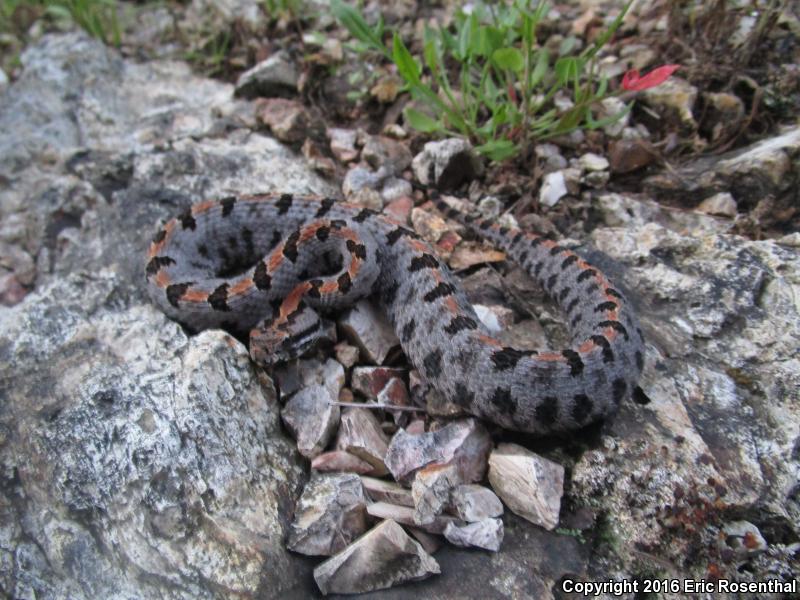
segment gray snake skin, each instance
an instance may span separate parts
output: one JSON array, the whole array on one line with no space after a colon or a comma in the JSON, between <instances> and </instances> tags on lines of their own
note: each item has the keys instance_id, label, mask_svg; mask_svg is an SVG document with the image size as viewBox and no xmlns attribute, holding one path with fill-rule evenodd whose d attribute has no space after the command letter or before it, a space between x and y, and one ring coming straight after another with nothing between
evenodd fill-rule
<instances>
[{"instance_id":1,"label":"gray snake skin","mask_svg":"<svg viewBox=\"0 0 800 600\"><path fill-rule=\"evenodd\" d=\"M409 360L440 393L470 413L509 429L544 434L575 429L612 414L635 387L643 367L644 340L631 306L606 277L576 254L543 237L462 215L437 198L433 201L447 217L458 219L502 248L555 298L567 317L573 343L561 351L530 351L506 347L492 337L481 323L454 276L428 245L409 229L372 210L325 199L287 195L240 196L199 203L164 226L151 243L145 270L151 298L166 314L193 329L221 327L250 332L250 353L257 362L267 365L295 354L313 340L318 324L312 309L336 309L374 292L391 320Z\"/></svg>"}]
</instances>

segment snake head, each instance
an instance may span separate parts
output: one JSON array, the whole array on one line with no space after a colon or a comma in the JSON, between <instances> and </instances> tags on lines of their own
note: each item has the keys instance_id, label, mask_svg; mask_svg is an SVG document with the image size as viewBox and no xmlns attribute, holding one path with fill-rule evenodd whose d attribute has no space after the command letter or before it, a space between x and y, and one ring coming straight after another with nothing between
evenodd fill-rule
<instances>
[{"instance_id":1,"label":"snake head","mask_svg":"<svg viewBox=\"0 0 800 600\"><path fill-rule=\"evenodd\" d=\"M286 318L280 317L266 320L250 331L250 356L258 364L265 367L288 361L303 355L311 349L322 335L322 322L317 312L302 303L299 307Z\"/></svg>"}]
</instances>

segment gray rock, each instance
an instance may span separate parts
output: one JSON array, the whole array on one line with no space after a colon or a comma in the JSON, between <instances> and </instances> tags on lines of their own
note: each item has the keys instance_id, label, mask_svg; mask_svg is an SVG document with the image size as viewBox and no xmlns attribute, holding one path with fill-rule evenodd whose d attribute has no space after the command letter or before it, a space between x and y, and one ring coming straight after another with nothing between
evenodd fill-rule
<instances>
[{"instance_id":1,"label":"gray rock","mask_svg":"<svg viewBox=\"0 0 800 600\"><path fill-rule=\"evenodd\" d=\"M352 308L346 311L339 320L339 324L343 332L360 350L364 359L373 364L382 364L391 350L399 345L399 339L383 313L372 303L366 300L361 300Z\"/></svg>"},{"instance_id":2,"label":"gray rock","mask_svg":"<svg viewBox=\"0 0 800 600\"><path fill-rule=\"evenodd\" d=\"M316 359L295 359L295 360L276 366L273 372L281 393L283 397L287 397L306 387L323 386L328 389L332 398L336 400L345 382L345 374L343 366L338 362L332 359L327 359L323 361Z\"/></svg>"},{"instance_id":3,"label":"gray rock","mask_svg":"<svg viewBox=\"0 0 800 600\"><path fill-rule=\"evenodd\" d=\"M358 348L345 342L337 343L334 348L336 360L346 368L351 368L358 362L359 356L359 352Z\"/></svg>"},{"instance_id":4,"label":"gray rock","mask_svg":"<svg viewBox=\"0 0 800 600\"><path fill-rule=\"evenodd\" d=\"M397 504L410 507L414 507L414 500L410 491L396 483L370 477L362 476L361 478L364 488L371 499L376 502L385 502L391 504Z\"/></svg>"},{"instance_id":5,"label":"gray rock","mask_svg":"<svg viewBox=\"0 0 800 600\"><path fill-rule=\"evenodd\" d=\"M604 189L607 185L610 179L610 173L607 171L589 171L581 178L581 182L594 189Z\"/></svg>"},{"instance_id":6,"label":"gray rock","mask_svg":"<svg viewBox=\"0 0 800 600\"><path fill-rule=\"evenodd\" d=\"M336 159L343 163L350 162L358 158L359 151L356 147L356 142L358 135L358 131L339 128L328 128L327 135L330 141L330 149Z\"/></svg>"},{"instance_id":7,"label":"gray rock","mask_svg":"<svg viewBox=\"0 0 800 600\"><path fill-rule=\"evenodd\" d=\"M247 98L264 97L291 97L297 95L297 89L299 74L294 63L285 52L277 52L254 66L240 75L237 81L235 89L236 95Z\"/></svg>"},{"instance_id":8,"label":"gray rock","mask_svg":"<svg viewBox=\"0 0 800 600\"><path fill-rule=\"evenodd\" d=\"M464 484L456 487L452 490L450 500L450 507L453 513L461 519L468 522L477 522L489 518L502 516L503 512L503 506L499 498L490 489L483 486L472 484Z\"/></svg>"},{"instance_id":9,"label":"gray rock","mask_svg":"<svg viewBox=\"0 0 800 600\"><path fill-rule=\"evenodd\" d=\"M368 462L362 460L354 455L342 450L332 450L334 451L323 452L312 459L311 464L311 468L322 472L346 472L360 474L372 473L374 469Z\"/></svg>"},{"instance_id":10,"label":"gray rock","mask_svg":"<svg viewBox=\"0 0 800 600\"><path fill-rule=\"evenodd\" d=\"M451 490L462 483L458 470L452 465L443 465L433 464L420 469L416 472L412 486L412 496L414 503L414 522L419 525L427 524L433 521L444 509L450 501Z\"/></svg>"},{"instance_id":11,"label":"gray rock","mask_svg":"<svg viewBox=\"0 0 800 600\"><path fill-rule=\"evenodd\" d=\"M449 523L444 531L445 538L454 545L465 547L477 547L495 552L499 551L504 535L504 529L502 520L497 518L487 518L481 521L463 524Z\"/></svg>"},{"instance_id":12,"label":"gray rock","mask_svg":"<svg viewBox=\"0 0 800 600\"><path fill-rule=\"evenodd\" d=\"M20 58L22 69L20 76L5 92L0 107L0 143L0 173L9 178L31 165L46 167L66 158L78 149L113 150L122 155L188 136L201 136L213 125L215 110L223 113L232 111L232 86L195 76L187 64L174 62L135 63L122 60L119 54L81 32L62 35L48 35L25 49Z\"/></svg>"},{"instance_id":13,"label":"gray rock","mask_svg":"<svg viewBox=\"0 0 800 600\"><path fill-rule=\"evenodd\" d=\"M407 144L384 136L368 136L362 150L362 159L368 163L373 169L380 169L384 170L389 174L398 175L412 163L412 156Z\"/></svg>"},{"instance_id":14,"label":"gray rock","mask_svg":"<svg viewBox=\"0 0 800 600\"><path fill-rule=\"evenodd\" d=\"M469 142L460 138L449 138L444 140L426 143L422 152L413 158L412 168L417 179L422 185L434 186L443 189L454 188L464 181L470 180L483 173L483 165L480 159L474 152Z\"/></svg>"},{"instance_id":15,"label":"gray rock","mask_svg":"<svg viewBox=\"0 0 800 600\"><path fill-rule=\"evenodd\" d=\"M413 190L411 183L404 178L391 177L384 180L381 192L381 196L384 202L388 203L398 199L412 196Z\"/></svg>"},{"instance_id":16,"label":"gray rock","mask_svg":"<svg viewBox=\"0 0 800 600\"><path fill-rule=\"evenodd\" d=\"M296 507L294 519L289 529L287 548L299 553L314 556L330 556L345 548L348 544L367 530L367 519L366 507L368 503L359 476L354 474L324 474L314 473L305 487Z\"/></svg>"},{"instance_id":17,"label":"gray rock","mask_svg":"<svg viewBox=\"0 0 800 600\"><path fill-rule=\"evenodd\" d=\"M388 588L401 583L423 579L440 572L439 566L435 559L425 552L419 543L410 538L396 522L387 520L374 528L355 542L314 569L314 578L321 592L325 595L329 593L354 594Z\"/></svg>"},{"instance_id":18,"label":"gray rock","mask_svg":"<svg viewBox=\"0 0 800 600\"><path fill-rule=\"evenodd\" d=\"M775 215L793 206L794 199L793 192L798 180L793 158L800 152L800 127L783 128L780 135L757 142L749 146L717 156L699 158L671 172L662 172L645 179L645 189L660 194L680 195L684 197L688 194L699 197L727 191L733 195L740 212L753 209L766 197L773 197ZM769 225L776 217L768 214L761 217L764 224Z\"/></svg>"},{"instance_id":19,"label":"gray rock","mask_svg":"<svg viewBox=\"0 0 800 600\"><path fill-rule=\"evenodd\" d=\"M490 454L488 479L493 489L502 500L512 511L528 520L549 530L554 529L558 523L564 480L564 467L542 457L516 444L502 443Z\"/></svg>"},{"instance_id":20,"label":"gray rock","mask_svg":"<svg viewBox=\"0 0 800 600\"><path fill-rule=\"evenodd\" d=\"M384 181L389 175L387 171L383 170L374 171L364 166L357 165L350 168L346 174L342 186L342 190L344 194L348 199L354 197L363 190L371 190L377 192ZM378 194L378 198L380 202L380 195Z\"/></svg>"},{"instance_id":21,"label":"gray rock","mask_svg":"<svg viewBox=\"0 0 800 600\"><path fill-rule=\"evenodd\" d=\"M9 561L0 576L0 585L14 597L163 597L167 585L173 598L212 598L222 589L237 595L251 594L264 582L266 564L276 568L269 585L286 590L296 578L296 567L282 546L282 530L290 518L285 500L297 492L303 471L279 426L275 391L268 377L257 377L244 347L222 331L208 331L189 339L179 326L148 305L133 305L127 282L108 269L93 273L79 272L42 287L13 308L0 311L0 377L5 409L0 421L5 443L0 446L0 469L15 478L13 495L20 503L7 505L0 529Z\"/></svg>"},{"instance_id":22,"label":"gray rock","mask_svg":"<svg viewBox=\"0 0 800 600\"><path fill-rule=\"evenodd\" d=\"M543 173L546 174L562 169L568 166L567 160L561 155L559 147L553 144L547 143L543 143L535 145L534 151L537 158L541 161Z\"/></svg>"},{"instance_id":23,"label":"gray rock","mask_svg":"<svg viewBox=\"0 0 800 600\"><path fill-rule=\"evenodd\" d=\"M385 475L387 471L384 461L389 440L382 430L379 422L372 411L367 409L349 407L342 412L340 426L336 441L336 449L347 451L373 466L373 475L380 476Z\"/></svg>"},{"instance_id":24,"label":"gray rock","mask_svg":"<svg viewBox=\"0 0 800 600\"><path fill-rule=\"evenodd\" d=\"M417 435L410 435L401 429L393 436L384 461L395 479L399 481L409 479L420 469L432 463L451 464L455 466L461 478L461 483L480 481L485 474L488 454L491 449L491 440L487 430L474 418L456 420L434 432Z\"/></svg>"},{"instance_id":25,"label":"gray rock","mask_svg":"<svg viewBox=\"0 0 800 600\"><path fill-rule=\"evenodd\" d=\"M321 453L332 438L339 424L340 416L340 409L338 405L332 404L338 400L338 396L332 395L330 388L323 385L311 385L302 389L292 396L281 411L281 418L297 442L298 451L307 458L312 459Z\"/></svg>"},{"instance_id":26,"label":"gray rock","mask_svg":"<svg viewBox=\"0 0 800 600\"><path fill-rule=\"evenodd\" d=\"M191 0L185 18L190 23L182 25L190 31L206 31L213 25L217 31L223 31L239 22L239 27L243 23L254 29L263 25L264 15L262 5L255 0Z\"/></svg>"},{"instance_id":27,"label":"gray rock","mask_svg":"<svg viewBox=\"0 0 800 600\"><path fill-rule=\"evenodd\" d=\"M446 515L441 515L435 516L430 522L419 524L414 520L415 510L408 506L392 504L385 502L373 502L366 507L369 515L381 519L391 519L406 526L417 527L429 533L441 535L444 531L448 524L458 521L454 517Z\"/></svg>"},{"instance_id":28,"label":"gray rock","mask_svg":"<svg viewBox=\"0 0 800 600\"><path fill-rule=\"evenodd\" d=\"M637 401L624 405L599 446L583 455L572 469L572 497L602 513L615 515L612 536L619 550L618 559L629 568L638 562L636 554L625 549L645 545L659 557L680 563L692 548L717 547L721 528L713 523L695 530L691 523L696 514L719 514L716 506L725 506L725 514L756 515L782 536L796 531L800 518L793 495L796 484L796 433L798 425L794 390L800 389L797 341L800 337L800 314L797 307L800 255L797 250L768 241L752 241L718 232L701 224L712 217L648 206L650 223L593 232L594 246L613 259L632 265L631 288L657 309L640 311L650 347ZM781 560L779 553L756 568L766 578L767 561L776 569ZM735 576L737 561L717 563L728 576ZM700 578L706 566L692 563L681 567ZM669 506L663 521L653 517ZM618 478L624 464L625 478Z\"/></svg>"}]
</instances>

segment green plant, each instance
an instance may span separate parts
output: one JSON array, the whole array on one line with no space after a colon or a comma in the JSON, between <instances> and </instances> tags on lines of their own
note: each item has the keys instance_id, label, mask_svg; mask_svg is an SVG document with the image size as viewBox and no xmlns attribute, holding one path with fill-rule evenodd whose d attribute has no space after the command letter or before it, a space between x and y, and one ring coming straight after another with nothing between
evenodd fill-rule
<instances>
[{"instance_id":1,"label":"green plant","mask_svg":"<svg viewBox=\"0 0 800 600\"><path fill-rule=\"evenodd\" d=\"M603 120L594 120L592 106L608 95L608 82L596 70L596 56L617 30L634 0L627 0L619 15L595 42L577 55L571 55L571 46L567 41L554 61L547 49L537 44L536 29L549 8L543 0L514 0L509 4L474 4L471 13L458 12L453 31L443 28L426 28L423 41L422 67L396 32L389 47L384 43L383 21L370 27L358 11L338 0L332 0L332 12L364 48L379 52L394 63L412 97L427 108L426 112L410 106L404 112L407 122L417 130L428 133L465 136L477 144L477 150L492 160L500 161L517 155L535 139L540 140L567 133L577 128L598 128L622 118L632 106ZM571 94L572 106L560 111L552 105L553 98L562 90Z\"/></svg>"},{"instance_id":2,"label":"green plant","mask_svg":"<svg viewBox=\"0 0 800 600\"><path fill-rule=\"evenodd\" d=\"M0 30L13 30L13 18L21 10L31 14L34 19L44 14L57 21L61 20L75 23L91 35L108 44L119 45L121 40L121 31L117 16L118 4L116 0L0 0Z\"/></svg>"},{"instance_id":3,"label":"green plant","mask_svg":"<svg viewBox=\"0 0 800 600\"><path fill-rule=\"evenodd\" d=\"M263 0L263 7L266 14L273 19L284 19L288 21L298 20L298 16L302 14L304 1L302 0Z\"/></svg>"},{"instance_id":4,"label":"green plant","mask_svg":"<svg viewBox=\"0 0 800 600\"><path fill-rule=\"evenodd\" d=\"M117 0L45 0L46 13L54 17L73 21L91 35L101 40L105 43L119 46L121 39L121 32L117 16Z\"/></svg>"}]
</instances>

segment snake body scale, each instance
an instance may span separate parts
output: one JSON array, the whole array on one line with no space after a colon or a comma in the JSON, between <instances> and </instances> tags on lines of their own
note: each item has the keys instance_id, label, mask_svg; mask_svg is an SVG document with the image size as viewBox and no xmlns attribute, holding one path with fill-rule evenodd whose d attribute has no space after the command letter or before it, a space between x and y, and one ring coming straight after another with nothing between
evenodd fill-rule
<instances>
[{"instance_id":1,"label":"snake body scale","mask_svg":"<svg viewBox=\"0 0 800 600\"><path fill-rule=\"evenodd\" d=\"M542 434L573 430L614 413L623 399L631 394L643 369L644 339L630 304L599 270L556 242L544 237L461 214L435 195L434 203L447 217L457 219L503 249L557 301L568 319L572 343L564 350L522 350L505 346L491 336L478 318L455 277L426 241L382 213L324 198L264 194L233 197L199 203L164 225L151 242L145 269L149 292L156 306L193 330L220 327L250 332L250 352L256 362L267 364L293 355L315 336L314 309L338 309L374 293L388 316L412 365L445 397L469 413L510 429Z\"/></svg>"}]
</instances>

